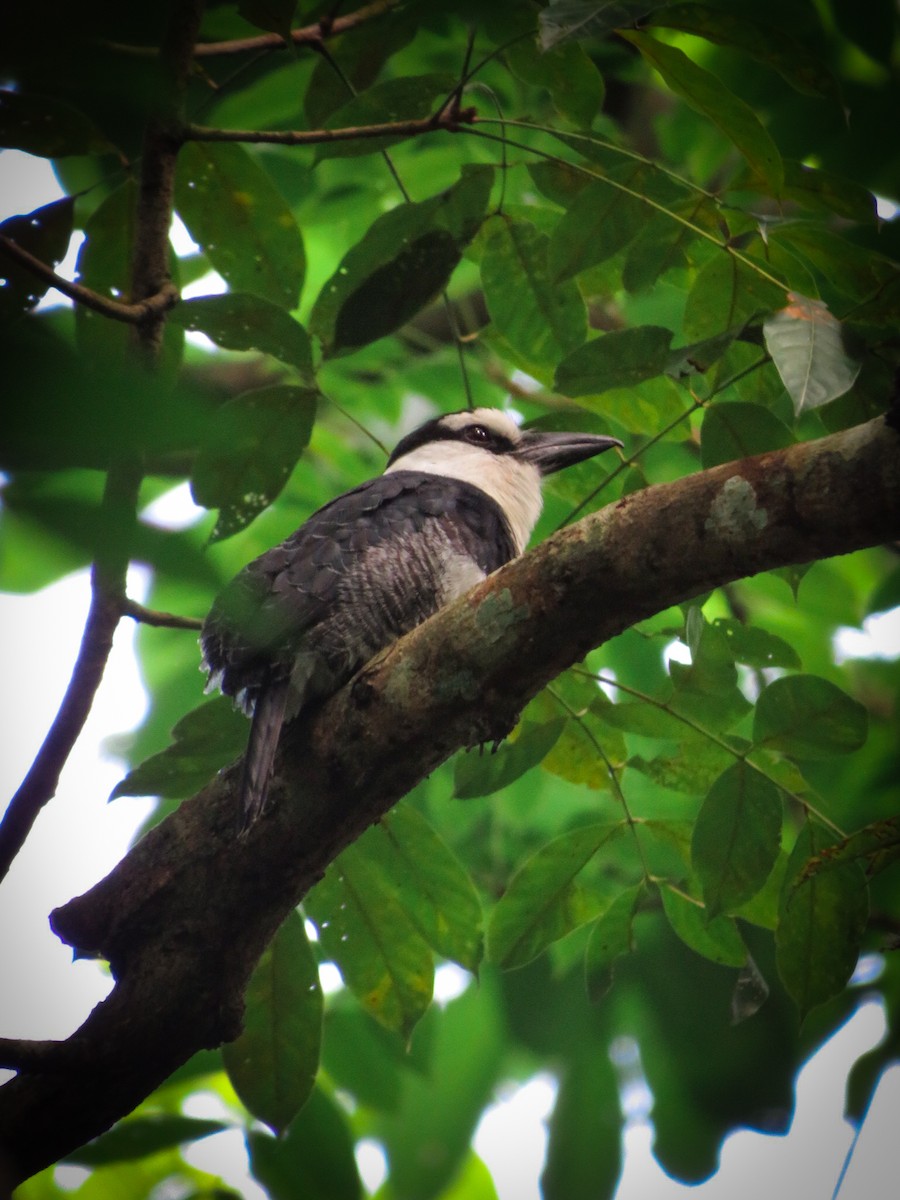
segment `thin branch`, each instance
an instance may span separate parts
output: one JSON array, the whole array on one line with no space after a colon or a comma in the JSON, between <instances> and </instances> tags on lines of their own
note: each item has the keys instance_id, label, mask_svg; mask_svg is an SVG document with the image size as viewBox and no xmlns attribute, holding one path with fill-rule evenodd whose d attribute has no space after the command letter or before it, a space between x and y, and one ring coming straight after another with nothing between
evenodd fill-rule
<instances>
[{"instance_id":1,"label":"thin branch","mask_svg":"<svg viewBox=\"0 0 900 1200\"><path fill-rule=\"evenodd\" d=\"M202 627L203 623L202 619L183 616L162 611L152 610L126 597L121 604L121 614L131 618L140 623L155 627L161 627L199 631Z\"/></svg>"},{"instance_id":2,"label":"thin branch","mask_svg":"<svg viewBox=\"0 0 900 1200\"><path fill-rule=\"evenodd\" d=\"M0 822L0 881L4 878L40 812L56 792L61 772L84 726L103 675L125 599L125 583L141 478L141 467L132 461L119 461L109 468L102 502L108 534L94 561L91 577L91 602L79 652L63 701L35 759ZM151 306L135 325L135 348L151 369L157 363L168 304L154 307L153 298L174 293L169 273L169 229L172 215L175 164L180 142L177 131L183 119L184 91L203 8L202 0L176 0L160 51L160 66L169 86L159 113L148 121L145 133L131 270L131 293L138 298L135 307Z\"/></svg>"},{"instance_id":3,"label":"thin branch","mask_svg":"<svg viewBox=\"0 0 900 1200\"><path fill-rule=\"evenodd\" d=\"M374 0L374 2L342 17L326 18L313 24L290 31L290 42L295 46L320 44L324 39L335 37L387 12L398 5L399 0ZM240 54L248 52L273 51L286 48L285 39L278 33L267 33L248 37L215 42L201 42L196 44L193 51L194 58L204 58ZM121 53L139 57L155 56L156 50L152 47L106 42L107 48Z\"/></svg>"},{"instance_id":4,"label":"thin branch","mask_svg":"<svg viewBox=\"0 0 900 1200\"><path fill-rule=\"evenodd\" d=\"M40 749L23 781L10 802L0 824L0 881L4 878L27 837L41 810L55 794L61 773L87 719L111 650L113 637L120 618L127 566L127 557L107 553L102 562L98 557L91 574L91 601L79 651L63 700ZM126 520L135 512L140 476L124 468L109 472L103 503L112 528L119 530L124 516ZM122 546L120 536L112 540Z\"/></svg>"},{"instance_id":5,"label":"thin branch","mask_svg":"<svg viewBox=\"0 0 900 1200\"><path fill-rule=\"evenodd\" d=\"M0 249L30 272L76 303L110 319L129 324L138 325L157 318L172 308L179 301L179 293L170 281L158 292L137 303L125 303L105 297L85 286L65 279L57 274L53 269L5 235L0 235Z\"/></svg>"},{"instance_id":6,"label":"thin branch","mask_svg":"<svg viewBox=\"0 0 900 1200\"><path fill-rule=\"evenodd\" d=\"M457 132L461 124L471 124L476 118L475 109L464 110L459 113L444 109L424 118L344 128L296 131L282 130L231 130L188 124L183 131L184 140L207 142L237 142L259 144L300 145L314 145L345 141L371 139L382 137L413 137L439 130Z\"/></svg>"}]
</instances>

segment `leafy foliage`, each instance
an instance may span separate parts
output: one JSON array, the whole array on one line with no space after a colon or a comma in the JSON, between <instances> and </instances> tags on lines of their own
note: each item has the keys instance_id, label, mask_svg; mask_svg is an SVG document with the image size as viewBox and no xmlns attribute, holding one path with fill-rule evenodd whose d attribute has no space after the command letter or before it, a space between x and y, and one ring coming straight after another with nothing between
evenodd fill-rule
<instances>
[{"instance_id":1,"label":"leafy foliage","mask_svg":"<svg viewBox=\"0 0 900 1200\"><path fill-rule=\"evenodd\" d=\"M200 248L171 264L175 280L200 283L171 313L153 385L134 363L126 328L82 307L33 311L47 284L4 256L0 337L13 413L5 438L2 587L31 590L85 562L114 534L154 569L153 608L202 615L222 581L334 495L382 469L381 452L424 413L508 402L529 422L610 432L626 443L620 466L583 465L551 480L538 538L569 518L653 483L852 425L885 409L900 355L897 221L878 230L873 195L895 188L899 164L877 113L896 89L885 68L896 29L890 0L873 0L857 21L845 4L668 4L563 0L537 5L406 2L369 8L319 56L302 47L200 58L185 101L189 119L232 130L325 130L435 118L432 130L297 146L247 133L241 143L185 139L179 153L173 206ZM855 1004L854 964L897 924L897 662L835 657L837 630L900 603L896 558L886 548L743 581L629 629L536 698L498 753L459 755L338 857L302 907L275 938L248 990L245 1034L233 1045L166 1084L131 1117L72 1157L130 1195L211 1186L174 1149L230 1125L245 1131L252 1174L273 1199L362 1196L354 1146L373 1137L388 1156L384 1196L492 1196L493 1186L469 1147L473 1130L499 1084L545 1067L559 1080L543 1183L546 1199L613 1196L621 1166L621 1039L634 1039L653 1098L657 1156L668 1172L694 1182L714 1170L722 1140L737 1125L772 1129L789 1121L793 1074ZM157 80L141 47L160 44L155 5L123 6L79 31L84 62L70 74L64 22L5 49L0 143L50 158L69 196L4 223L0 232L52 267L61 260L72 228L83 232L79 278L102 297L127 301L136 222L136 159ZM185 799L242 749L247 726L221 699L199 706L196 639L144 627L139 647L153 702L115 795ZM144 462L144 499L188 479L196 501L219 515L187 533L109 529L100 513L101 473L123 453ZM208 8L200 39L216 43L319 19L309 4L244 0ZM854 1073L850 1103L858 1115L899 1042L895 963L880 983L892 1029L884 1050ZM446 1006L432 1004L435 969L450 961L479 979ZM183 1116L181 1101L199 1089L217 1092L231 1116L220 1123ZM317 971L335 963L345 985L322 1001ZM48 1173L21 1190L22 1200L61 1195ZM212 270L228 290L210 296Z\"/></svg>"}]
</instances>

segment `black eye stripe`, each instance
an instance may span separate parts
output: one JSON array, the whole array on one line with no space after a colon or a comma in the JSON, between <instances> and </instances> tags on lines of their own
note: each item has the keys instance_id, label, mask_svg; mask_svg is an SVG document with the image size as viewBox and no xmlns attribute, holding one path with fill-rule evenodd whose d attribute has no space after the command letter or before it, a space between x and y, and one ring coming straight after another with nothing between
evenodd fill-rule
<instances>
[{"instance_id":1,"label":"black eye stripe","mask_svg":"<svg viewBox=\"0 0 900 1200\"><path fill-rule=\"evenodd\" d=\"M443 423L442 418L437 418L414 430L400 441L391 455L387 465L391 466L402 457L421 446L442 441L459 441L480 446L496 454L508 453L514 449L514 442L502 433L482 424L465 425L454 429Z\"/></svg>"}]
</instances>

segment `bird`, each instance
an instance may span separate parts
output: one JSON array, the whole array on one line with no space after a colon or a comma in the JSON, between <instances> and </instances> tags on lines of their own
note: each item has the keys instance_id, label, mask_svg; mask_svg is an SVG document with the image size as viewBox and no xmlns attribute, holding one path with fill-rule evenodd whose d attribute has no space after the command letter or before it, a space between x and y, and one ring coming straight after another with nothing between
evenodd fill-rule
<instances>
[{"instance_id":1,"label":"bird","mask_svg":"<svg viewBox=\"0 0 900 1200\"><path fill-rule=\"evenodd\" d=\"M219 688L252 718L241 784L241 831L250 828L266 810L269 785L282 726L311 705L334 693L374 655L523 551L542 509L542 478L622 444L617 438L594 434L523 429L501 409L481 407L441 415L425 422L398 441L382 474L324 504L284 541L247 564L217 596L202 627L200 639L208 691Z\"/></svg>"}]
</instances>

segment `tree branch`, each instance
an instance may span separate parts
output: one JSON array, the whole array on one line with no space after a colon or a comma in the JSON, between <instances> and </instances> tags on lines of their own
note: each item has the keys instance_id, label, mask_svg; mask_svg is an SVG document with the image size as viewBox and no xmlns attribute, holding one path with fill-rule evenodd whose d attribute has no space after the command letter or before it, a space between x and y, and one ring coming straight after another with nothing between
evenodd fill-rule
<instances>
[{"instance_id":1,"label":"tree branch","mask_svg":"<svg viewBox=\"0 0 900 1200\"><path fill-rule=\"evenodd\" d=\"M545 683L603 641L656 612L754 572L848 552L894 539L900 534L900 437L884 418L830 437L726 465L631 495L549 538L534 551L510 564L386 651L316 712L286 729L272 784L272 810L244 836L237 837L240 765L235 763L140 841L104 881L53 913L52 926L70 945L109 957L117 984L75 1035L91 1056L92 1070L79 1075L23 1073L0 1090L0 1135L14 1180L22 1179L66 1154L125 1115L192 1053L234 1037L240 1028L243 988L268 939L339 852L459 747L492 738Z\"/></svg>"},{"instance_id":2,"label":"tree branch","mask_svg":"<svg viewBox=\"0 0 900 1200\"><path fill-rule=\"evenodd\" d=\"M148 296L139 303L123 303L104 296L83 285L64 279L46 264L8 237L0 234L0 249L37 277L77 303L108 318L121 322L136 325L155 319L169 310L178 302L179 293L171 282L167 282L157 294Z\"/></svg>"},{"instance_id":3,"label":"tree branch","mask_svg":"<svg viewBox=\"0 0 900 1200\"><path fill-rule=\"evenodd\" d=\"M339 35L382 15L398 5L399 0L376 0L353 13L332 18L324 18L318 22L291 31L290 40L294 46L308 45L317 46L325 40ZM217 42L201 42L196 44L193 50L193 57L200 58L226 56L244 53L275 51L286 47L285 39L278 33L268 33ZM104 42L108 49L138 57L148 57L156 54L156 50L152 47L111 42Z\"/></svg>"},{"instance_id":4,"label":"tree branch","mask_svg":"<svg viewBox=\"0 0 900 1200\"><path fill-rule=\"evenodd\" d=\"M476 117L475 109L456 110L446 107L440 111L425 118L353 127L299 131L271 130L232 130L192 125L188 125L183 132L185 140L212 142L236 142L260 144L311 145L386 137L412 137L440 130L456 132L461 124L472 124Z\"/></svg>"},{"instance_id":5,"label":"tree branch","mask_svg":"<svg viewBox=\"0 0 900 1200\"><path fill-rule=\"evenodd\" d=\"M116 626L122 615L130 544L129 527L134 523L142 471L133 461L113 464L108 472L103 502L111 522L109 539L92 567L92 599L79 653L63 702L37 756L0 822L0 880L4 878L43 806L54 796L60 775L87 718L108 659ZM163 111L148 121L144 144L131 272L133 305L112 305L117 319L124 319L121 313L136 310L142 315L135 323L136 349L152 370L159 356L166 312L175 293L169 274L169 230L172 212L175 166L180 140L175 132L182 124L184 90L203 7L202 0L176 0L160 53L160 70L167 84ZM4 248L26 266L48 268L6 238ZM77 290L83 303L87 289L67 284L50 271L55 286ZM102 299L106 316L114 315L107 300L89 292L94 309Z\"/></svg>"},{"instance_id":6,"label":"tree branch","mask_svg":"<svg viewBox=\"0 0 900 1200\"><path fill-rule=\"evenodd\" d=\"M0 1067L19 1071L36 1072L79 1071L90 1065L90 1060L82 1043L73 1037L65 1041L0 1038Z\"/></svg>"},{"instance_id":7,"label":"tree branch","mask_svg":"<svg viewBox=\"0 0 900 1200\"><path fill-rule=\"evenodd\" d=\"M152 626L199 631L202 627L203 623L202 619L190 617L149 609L133 600L126 597L122 602L120 611L123 616L127 616L138 622Z\"/></svg>"},{"instance_id":8,"label":"tree branch","mask_svg":"<svg viewBox=\"0 0 900 1200\"><path fill-rule=\"evenodd\" d=\"M122 609L128 557L125 547L131 542L123 526L133 519L140 480L139 475L125 467L108 472L103 501L109 531L113 532L106 553L94 563L91 574L91 602L77 658L60 707L37 755L0 821L0 881L4 878L27 837L42 808L55 794L62 770L83 728L102 678Z\"/></svg>"}]
</instances>

